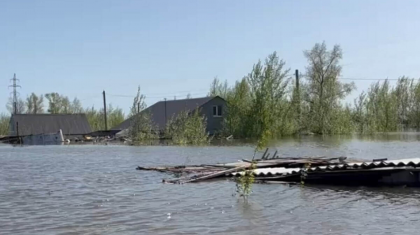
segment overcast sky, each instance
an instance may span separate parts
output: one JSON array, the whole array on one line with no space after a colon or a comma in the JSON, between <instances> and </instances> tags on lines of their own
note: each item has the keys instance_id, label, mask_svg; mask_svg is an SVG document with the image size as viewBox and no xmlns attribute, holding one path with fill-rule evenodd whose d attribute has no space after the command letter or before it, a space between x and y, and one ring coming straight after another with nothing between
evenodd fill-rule
<instances>
[{"instance_id":1,"label":"overcast sky","mask_svg":"<svg viewBox=\"0 0 420 235\"><path fill-rule=\"evenodd\" d=\"M206 95L211 82L215 76L232 83L249 73L254 63L276 50L287 66L304 72L306 61L302 52L311 48L315 43L325 41L330 49L335 44L340 44L344 52L342 78L355 78L357 89L347 100L351 101L361 91L367 89L374 79L395 78L404 75L419 79L420 63L420 0L395 1L377 0L330 1L268 0L255 1L233 0L190 1L182 0L154 1L138 0L75 0L67 1L45 0L30 1L2 0L0 4L0 112L6 112L5 104L10 96L9 79L16 73L22 87L19 91L22 99L32 92L39 94L54 92L66 95L71 99L77 96L85 106L101 107L102 103L102 89L108 93L107 101L122 108L127 113L139 84L146 95L148 106L162 99L185 98L189 92L194 98Z\"/></svg>"}]
</instances>

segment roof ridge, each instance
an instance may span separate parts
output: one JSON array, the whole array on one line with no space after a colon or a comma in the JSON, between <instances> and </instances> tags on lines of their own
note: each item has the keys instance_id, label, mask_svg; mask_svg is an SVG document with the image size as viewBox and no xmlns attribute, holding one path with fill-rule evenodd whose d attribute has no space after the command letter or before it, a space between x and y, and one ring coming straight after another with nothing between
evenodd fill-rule
<instances>
[{"instance_id":1,"label":"roof ridge","mask_svg":"<svg viewBox=\"0 0 420 235\"><path fill-rule=\"evenodd\" d=\"M192 98L177 99L175 100L166 100L166 102L184 101L194 100L203 99L212 99L216 97L217 96L204 96L206 97ZM165 102L165 100L161 101L159 101L155 103L156 105L156 103Z\"/></svg>"}]
</instances>

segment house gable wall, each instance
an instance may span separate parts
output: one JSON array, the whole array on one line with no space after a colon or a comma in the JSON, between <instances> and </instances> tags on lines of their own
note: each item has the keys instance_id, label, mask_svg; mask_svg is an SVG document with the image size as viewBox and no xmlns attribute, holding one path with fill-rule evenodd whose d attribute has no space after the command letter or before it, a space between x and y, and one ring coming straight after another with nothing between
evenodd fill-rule
<instances>
[{"instance_id":1,"label":"house gable wall","mask_svg":"<svg viewBox=\"0 0 420 235\"><path fill-rule=\"evenodd\" d=\"M200 107L200 113L206 117L207 125L207 130L210 134L214 134L215 132L219 132L222 130L223 126L223 122L226 116L227 110L226 101L223 99L219 97L215 97L215 98L209 101ZM222 116L220 117L215 117L213 114L213 106L222 106Z\"/></svg>"}]
</instances>

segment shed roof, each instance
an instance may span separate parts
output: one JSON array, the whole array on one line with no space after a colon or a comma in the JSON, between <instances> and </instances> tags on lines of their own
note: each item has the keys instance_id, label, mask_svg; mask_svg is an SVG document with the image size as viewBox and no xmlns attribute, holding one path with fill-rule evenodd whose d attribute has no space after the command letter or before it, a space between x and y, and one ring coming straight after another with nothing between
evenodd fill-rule
<instances>
[{"instance_id":1,"label":"shed roof","mask_svg":"<svg viewBox=\"0 0 420 235\"><path fill-rule=\"evenodd\" d=\"M187 99L177 100L164 101L160 101L156 103L141 112L150 112L152 119L153 123L157 126L158 130L164 130L166 126L166 122L174 116L178 115L181 111L192 111L208 102L213 99L219 97L218 96L214 97L208 97ZM117 126L116 126L111 129L118 130L123 130L129 128L134 117L131 117L123 122ZM165 105L166 107L166 120L165 117Z\"/></svg>"},{"instance_id":2,"label":"shed roof","mask_svg":"<svg viewBox=\"0 0 420 235\"><path fill-rule=\"evenodd\" d=\"M19 135L29 135L47 133L55 133L61 129L64 135L79 135L91 133L91 129L85 114L15 114L11 116L11 121L15 126L15 123L18 123L18 127ZM17 133L13 133L14 136Z\"/></svg>"}]
</instances>

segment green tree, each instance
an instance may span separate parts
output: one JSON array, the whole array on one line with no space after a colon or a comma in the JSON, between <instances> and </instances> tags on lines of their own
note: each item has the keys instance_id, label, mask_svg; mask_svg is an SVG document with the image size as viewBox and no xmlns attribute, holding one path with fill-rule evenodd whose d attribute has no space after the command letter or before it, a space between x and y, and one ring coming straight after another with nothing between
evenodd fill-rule
<instances>
[{"instance_id":1,"label":"green tree","mask_svg":"<svg viewBox=\"0 0 420 235\"><path fill-rule=\"evenodd\" d=\"M211 97L218 96L219 96L223 98L227 98L228 92L229 94L229 89L227 81L226 80L223 84L218 78L219 77L215 77L210 87L210 91L208 95Z\"/></svg>"},{"instance_id":2,"label":"green tree","mask_svg":"<svg viewBox=\"0 0 420 235\"><path fill-rule=\"evenodd\" d=\"M0 136L4 136L9 135L9 128L10 116L4 113L1 113L0 116Z\"/></svg>"},{"instance_id":3,"label":"green tree","mask_svg":"<svg viewBox=\"0 0 420 235\"><path fill-rule=\"evenodd\" d=\"M138 88L137 93L133 100L133 103L130 109L130 112L128 117L131 117L143 111L147 106L145 102L146 96L141 93L141 89L139 85Z\"/></svg>"},{"instance_id":4,"label":"green tree","mask_svg":"<svg viewBox=\"0 0 420 235\"><path fill-rule=\"evenodd\" d=\"M265 135L269 137L275 137L276 132L280 133L282 132L280 123L284 120L280 120L284 115L284 107L287 102L286 98L287 86L290 78L288 74L291 69L285 69L285 62L279 58L275 52L267 57L264 66L260 61L254 65L251 73L246 77L250 88L251 100L250 106L253 111L250 115L250 117L254 125L249 129L248 136L260 139Z\"/></svg>"},{"instance_id":5,"label":"green tree","mask_svg":"<svg viewBox=\"0 0 420 235\"><path fill-rule=\"evenodd\" d=\"M61 105L59 113L68 114L73 113L73 112L70 100L69 99L67 96L61 96Z\"/></svg>"},{"instance_id":6,"label":"green tree","mask_svg":"<svg viewBox=\"0 0 420 235\"><path fill-rule=\"evenodd\" d=\"M268 56L264 64L260 61L254 65L252 71L232 88L228 87L227 82L222 83L216 78L212 81L209 94L211 96L219 95L227 101L227 107L226 118L224 124L224 131L226 135L232 134L240 138L254 138L258 139L265 135L269 138L290 134L295 132L297 127L293 121L297 119L293 116L293 111L288 96L288 85L290 80L289 69L285 69L285 62L279 58L275 52Z\"/></svg>"},{"instance_id":7,"label":"green tree","mask_svg":"<svg viewBox=\"0 0 420 235\"><path fill-rule=\"evenodd\" d=\"M378 131L382 132L395 131L397 130L398 122L398 112L396 96L391 87L388 80L385 81L379 89L379 93L377 97L377 110L379 125L379 129Z\"/></svg>"},{"instance_id":8,"label":"green tree","mask_svg":"<svg viewBox=\"0 0 420 235\"><path fill-rule=\"evenodd\" d=\"M111 128L118 125L124 121L124 114L121 108L114 108L111 103L107 108L108 115L107 119L108 125L108 127L112 127Z\"/></svg>"},{"instance_id":9,"label":"green tree","mask_svg":"<svg viewBox=\"0 0 420 235\"><path fill-rule=\"evenodd\" d=\"M147 140L156 139L159 137L159 133L156 132L156 128L153 122L152 118L151 113L147 111L144 111L132 117L132 120L130 124L129 132L129 136L133 141L140 142Z\"/></svg>"},{"instance_id":10,"label":"green tree","mask_svg":"<svg viewBox=\"0 0 420 235\"><path fill-rule=\"evenodd\" d=\"M17 114L22 114L26 112L26 106L24 100L23 100L20 98L17 99L16 108ZM14 108L13 99L11 98L10 97L6 105L7 110L12 114L14 113Z\"/></svg>"},{"instance_id":11,"label":"green tree","mask_svg":"<svg viewBox=\"0 0 420 235\"><path fill-rule=\"evenodd\" d=\"M82 105L80 101L77 97L72 100L74 101L70 101L70 100L67 96L58 94L59 93L53 92L45 95L45 96L48 101L48 108L49 106L48 112L52 114L65 114L82 113L84 110Z\"/></svg>"},{"instance_id":12,"label":"green tree","mask_svg":"<svg viewBox=\"0 0 420 235\"><path fill-rule=\"evenodd\" d=\"M366 132L370 133L381 132L393 131L397 130L398 124L398 104L396 94L393 88L389 84L388 80L385 80L382 84L379 80L379 82L372 84L367 93L364 103L365 108L364 109L365 113L363 119ZM358 106L357 109L363 109ZM360 100L364 97L359 97Z\"/></svg>"},{"instance_id":13,"label":"green tree","mask_svg":"<svg viewBox=\"0 0 420 235\"><path fill-rule=\"evenodd\" d=\"M331 124L331 133L336 134L345 134L352 133L354 130L353 115L353 111L349 105L344 106L346 107L341 107L341 106L332 110L331 117L332 115Z\"/></svg>"},{"instance_id":14,"label":"green tree","mask_svg":"<svg viewBox=\"0 0 420 235\"><path fill-rule=\"evenodd\" d=\"M62 112L62 98L58 93L54 92L46 94L45 95L45 96L48 101L48 112L52 114L58 114Z\"/></svg>"},{"instance_id":15,"label":"green tree","mask_svg":"<svg viewBox=\"0 0 420 235\"><path fill-rule=\"evenodd\" d=\"M335 45L331 51L328 51L325 42L321 43L317 43L311 50L303 52L309 64L306 70L307 85L305 97L309 107L309 113L305 114L310 118L311 123L308 125L313 132L321 134L327 134L332 132L336 127L332 126L334 109L337 109L341 107L340 101L354 89L354 83L347 84L339 81L339 77L341 73L341 67L339 63L342 58L342 51L339 45Z\"/></svg>"},{"instance_id":16,"label":"green tree","mask_svg":"<svg viewBox=\"0 0 420 235\"><path fill-rule=\"evenodd\" d=\"M104 130L105 128L104 110L102 109L97 110L93 107L85 108L84 112L90 125L92 130L95 131L100 130ZM124 121L124 114L122 110L122 109L113 107L110 103L107 107L107 121L108 127L112 127L116 126L122 122Z\"/></svg>"},{"instance_id":17,"label":"green tree","mask_svg":"<svg viewBox=\"0 0 420 235\"><path fill-rule=\"evenodd\" d=\"M236 83L233 89L230 89L230 92L226 96L227 110L225 111L226 115L226 119L224 121L224 131L226 135L232 134L236 137L242 138L247 137L247 130L250 123L251 105L251 99L250 88L246 78L243 78L240 82L236 82Z\"/></svg>"},{"instance_id":18,"label":"green tree","mask_svg":"<svg viewBox=\"0 0 420 235\"><path fill-rule=\"evenodd\" d=\"M28 97L27 96L26 105L26 112L32 114L37 114L42 113L44 112L43 95L38 96L34 93L30 93L32 94Z\"/></svg>"},{"instance_id":19,"label":"green tree","mask_svg":"<svg viewBox=\"0 0 420 235\"><path fill-rule=\"evenodd\" d=\"M194 111L190 112L186 110L181 112L177 116L173 116L167 123L165 133L166 137L172 139L173 143L178 144L191 144L196 145L203 144L208 142L208 134L206 131L206 118L200 113L199 109L195 109Z\"/></svg>"},{"instance_id":20,"label":"green tree","mask_svg":"<svg viewBox=\"0 0 420 235\"><path fill-rule=\"evenodd\" d=\"M91 131L103 130L102 127L104 126L103 123L104 122L103 115L101 119L101 117L98 111L92 106L93 107L87 108L84 111L84 112L91 128L93 130Z\"/></svg>"},{"instance_id":21,"label":"green tree","mask_svg":"<svg viewBox=\"0 0 420 235\"><path fill-rule=\"evenodd\" d=\"M413 92L412 92L414 85L414 80L404 76L400 78L399 78L396 86L394 90L394 94L396 98L397 107L398 123L400 127L404 129L405 128L409 126L409 113L411 110L412 106Z\"/></svg>"},{"instance_id":22,"label":"green tree","mask_svg":"<svg viewBox=\"0 0 420 235\"><path fill-rule=\"evenodd\" d=\"M76 97L75 97L70 105L71 114L72 113L83 113L83 108L80 100Z\"/></svg>"},{"instance_id":23,"label":"green tree","mask_svg":"<svg viewBox=\"0 0 420 235\"><path fill-rule=\"evenodd\" d=\"M357 132L361 134L366 132L367 130L367 119L366 114L367 116L366 97L366 93L362 92L357 99L354 100L354 104L353 119L355 126Z\"/></svg>"},{"instance_id":24,"label":"green tree","mask_svg":"<svg viewBox=\"0 0 420 235\"><path fill-rule=\"evenodd\" d=\"M130 127L128 133L130 137L133 141L140 142L147 140L154 139L158 138L158 134L156 130L155 124L153 122L152 117L150 112L145 111L146 107L147 107L145 101L146 97L141 93L141 89L139 85L136 95L133 100L133 103L131 107L129 116L131 119Z\"/></svg>"},{"instance_id":25,"label":"green tree","mask_svg":"<svg viewBox=\"0 0 420 235\"><path fill-rule=\"evenodd\" d=\"M413 84L411 92L412 94L411 100L412 104L412 107L408 115L409 115L410 122L410 126L418 131L420 130L420 82L416 82L418 83Z\"/></svg>"}]
</instances>

